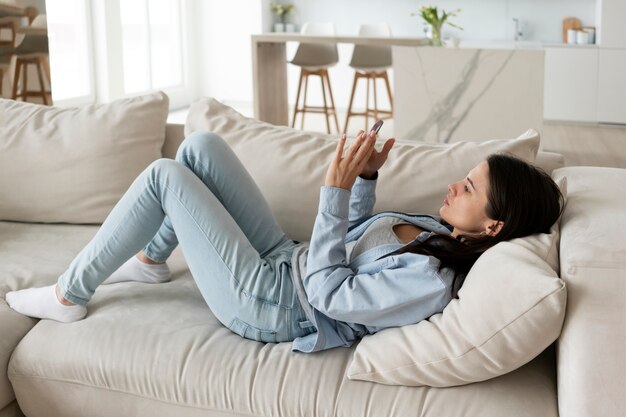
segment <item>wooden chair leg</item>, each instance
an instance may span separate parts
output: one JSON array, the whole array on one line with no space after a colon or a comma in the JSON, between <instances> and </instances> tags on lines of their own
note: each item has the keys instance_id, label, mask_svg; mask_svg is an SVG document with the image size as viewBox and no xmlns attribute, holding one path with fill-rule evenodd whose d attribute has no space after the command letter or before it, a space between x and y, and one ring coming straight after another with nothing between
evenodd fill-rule
<instances>
[{"instance_id":1,"label":"wooden chair leg","mask_svg":"<svg viewBox=\"0 0 626 417\"><path fill-rule=\"evenodd\" d=\"M28 66L29 62L25 61L22 66L22 81L23 79L22 88L22 100L27 103L28 97Z\"/></svg>"},{"instance_id":2,"label":"wooden chair leg","mask_svg":"<svg viewBox=\"0 0 626 417\"><path fill-rule=\"evenodd\" d=\"M358 80L358 73L359 72L355 71L354 78L351 95L350 97L349 104L346 115L346 119L343 131L343 133L347 133L347 131L349 120L351 116L352 107Z\"/></svg>"},{"instance_id":3,"label":"wooden chair leg","mask_svg":"<svg viewBox=\"0 0 626 417\"><path fill-rule=\"evenodd\" d=\"M329 93L332 108L337 134L340 131L338 121L336 109L333 95L329 77L328 72L327 70L324 70L324 72Z\"/></svg>"},{"instance_id":4,"label":"wooden chair leg","mask_svg":"<svg viewBox=\"0 0 626 417\"><path fill-rule=\"evenodd\" d=\"M370 110L369 103L370 83L370 77L366 76L367 84L366 94L365 113L365 125L364 129L366 133L368 130L369 114Z\"/></svg>"},{"instance_id":5,"label":"wooden chair leg","mask_svg":"<svg viewBox=\"0 0 626 417\"><path fill-rule=\"evenodd\" d=\"M379 119L378 115L377 96L377 91L376 82L378 77L374 74L373 73L372 81L373 85L374 101L374 122L375 122Z\"/></svg>"},{"instance_id":6,"label":"wooden chair leg","mask_svg":"<svg viewBox=\"0 0 626 417\"><path fill-rule=\"evenodd\" d=\"M299 82L296 99L292 121L291 128L295 127L296 116L297 116L299 108L298 107L300 96L303 79L303 72L301 69L300 73Z\"/></svg>"},{"instance_id":7,"label":"wooden chair leg","mask_svg":"<svg viewBox=\"0 0 626 417\"><path fill-rule=\"evenodd\" d=\"M301 126L301 130L304 130L304 120L306 113L307 98L308 80L309 75L310 75L308 71L306 71L304 75L304 91L303 102L302 111Z\"/></svg>"},{"instance_id":8,"label":"wooden chair leg","mask_svg":"<svg viewBox=\"0 0 626 417\"><path fill-rule=\"evenodd\" d=\"M325 116L327 128L327 133L330 134L330 126L329 119L327 102L326 98L325 79L324 74L325 70L321 70L320 75L321 82L322 86L323 108L323 109Z\"/></svg>"},{"instance_id":9,"label":"wooden chair leg","mask_svg":"<svg viewBox=\"0 0 626 417\"><path fill-rule=\"evenodd\" d=\"M15 100L17 99L17 95L18 85L20 77L20 70L22 65L22 61L20 59L16 59L15 70L13 80L13 84L12 88L11 99Z\"/></svg>"},{"instance_id":10,"label":"wooden chair leg","mask_svg":"<svg viewBox=\"0 0 626 417\"><path fill-rule=\"evenodd\" d=\"M390 84L388 78L387 71L384 71L383 76L388 94L390 105L390 110L393 115L393 97L391 91Z\"/></svg>"},{"instance_id":11,"label":"wooden chair leg","mask_svg":"<svg viewBox=\"0 0 626 417\"><path fill-rule=\"evenodd\" d=\"M43 100L43 105L48 105L48 101L47 97L46 86L44 83L44 79L41 66L41 62L39 59L38 62L35 64L37 72L39 84L40 84L40 93Z\"/></svg>"}]
</instances>

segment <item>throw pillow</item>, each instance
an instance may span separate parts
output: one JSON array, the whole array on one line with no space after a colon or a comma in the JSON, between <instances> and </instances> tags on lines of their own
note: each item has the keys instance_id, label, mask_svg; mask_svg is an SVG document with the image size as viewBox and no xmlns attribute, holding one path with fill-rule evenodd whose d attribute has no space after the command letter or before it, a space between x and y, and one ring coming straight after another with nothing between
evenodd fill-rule
<instances>
[{"instance_id":1,"label":"throw pillow","mask_svg":"<svg viewBox=\"0 0 626 417\"><path fill-rule=\"evenodd\" d=\"M2 170L0 177L0 220L55 223L101 223L138 174L153 161L161 157L161 150L165 137L165 128L168 111L168 98L163 92L120 100L108 104L94 105L77 108L62 108L0 99L0 166Z\"/></svg>"},{"instance_id":2,"label":"throw pillow","mask_svg":"<svg viewBox=\"0 0 626 417\"><path fill-rule=\"evenodd\" d=\"M348 378L394 385L448 387L486 380L507 373L529 362L558 338L564 320L566 300L565 283L559 277L558 243L559 239L559 222L557 221L549 234L539 234L500 243L484 253L473 266L458 294L459 298L451 301L444 311L414 325L386 329L376 334L365 337L358 345L348 371ZM566 178L562 177L558 182L562 192L566 197Z\"/></svg>"},{"instance_id":3,"label":"throw pillow","mask_svg":"<svg viewBox=\"0 0 626 417\"><path fill-rule=\"evenodd\" d=\"M186 136L195 131L212 131L223 137L235 151L261 189L282 228L290 238L303 241L310 238L318 204L320 186L324 184L325 174L337 144L337 136L302 131L283 126L277 126L242 116L238 112L214 99L204 98L191 105L185 127ZM377 189L378 201L374 210L379 211L388 209L415 213L437 214L447 191L447 185L464 177L476 165L490 154L497 152L508 152L534 163L539 145L539 134L532 129L516 139L496 140L480 142L461 142L449 145L429 144L414 142L399 142L394 145L387 162L381 171Z\"/></svg>"}]
</instances>

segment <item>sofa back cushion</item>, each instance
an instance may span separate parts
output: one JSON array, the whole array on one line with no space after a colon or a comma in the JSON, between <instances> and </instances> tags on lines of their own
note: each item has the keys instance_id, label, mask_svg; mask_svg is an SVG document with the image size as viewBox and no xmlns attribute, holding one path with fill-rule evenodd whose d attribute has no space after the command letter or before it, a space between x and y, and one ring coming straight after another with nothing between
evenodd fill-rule
<instances>
[{"instance_id":1,"label":"sofa back cushion","mask_svg":"<svg viewBox=\"0 0 626 417\"><path fill-rule=\"evenodd\" d=\"M214 99L206 98L198 101L191 106L185 126L185 135L198 131L212 131L223 137L235 151L259 186L283 229L290 238L301 241L309 240L317 210L320 188L323 184L327 168L337 144L337 136L302 131L283 126L277 126L243 116L231 108ZM539 145L539 134L532 129L515 139L495 140L480 142L462 142L446 145L401 141L397 142L380 174L375 211L390 210L418 213L437 214L447 191L448 184L463 178L471 169L490 154L497 152L509 152L532 163L536 157Z\"/></svg>"},{"instance_id":2,"label":"sofa back cushion","mask_svg":"<svg viewBox=\"0 0 626 417\"><path fill-rule=\"evenodd\" d=\"M107 104L73 108L60 108L0 99L0 197L0 220L32 222L101 223L138 174L153 161L161 157L161 150L165 137L165 128L168 110L168 98L163 92L120 100Z\"/></svg>"}]
</instances>

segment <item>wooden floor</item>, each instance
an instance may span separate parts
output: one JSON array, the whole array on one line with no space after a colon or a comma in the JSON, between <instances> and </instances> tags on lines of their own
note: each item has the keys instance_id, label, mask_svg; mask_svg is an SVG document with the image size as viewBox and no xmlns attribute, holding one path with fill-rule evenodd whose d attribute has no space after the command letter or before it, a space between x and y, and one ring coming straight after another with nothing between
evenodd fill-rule
<instances>
[{"instance_id":1,"label":"wooden floor","mask_svg":"<svg viewBox=\"0 0 626 417\"><path fill-rule=\"evenodd\" d=\"M546 121L541 132L541 150L556 152L564 156L566 166L600 166L626 168L626 125L607 125L579 124L564 122ZM319 114L306 114L304 129L312 131L326 132L326 124L324 116ZM349 124L348 134L352 136L365 127L364 117L354 117ZM181 110L170 114L169 123L184 123L187 111ZM387 120L379 133L380 137L389 137L393 135L393 120ZM252 110L250 105L231 103L227 103L246 116L252 117ZM338 109L339 127L343 129L345 121L345 113ZM299 115L295 127L300 128L302 122ZM330 123L332 128L335 123Z\"/></svg>"}]
</instances>

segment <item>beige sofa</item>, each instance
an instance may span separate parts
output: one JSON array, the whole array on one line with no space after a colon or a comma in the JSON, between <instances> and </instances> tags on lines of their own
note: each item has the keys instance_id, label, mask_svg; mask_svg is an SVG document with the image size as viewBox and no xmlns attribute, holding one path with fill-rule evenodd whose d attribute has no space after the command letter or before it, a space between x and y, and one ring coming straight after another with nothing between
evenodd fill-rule
<instances>
[{"instance_id":1,"label":"beige sofa","mask_svg":"<svg viewBox=\"0 0 626 417\"><path fill-rule=\"evenodd\" d=\"M560 269L568 288L568 304L563 331L558 341L529 363L505 375L481 382L448 388L394 386L348 379L345 374L356 348L339 348L311 355L292 353L290 343L266 344L245 340L227 330L214 318L196 288L179 247L169 261L173 274L173 282L156 285L126 283L100 287L89 306L87 319L71 324L32 320L9 310L3 296L9 290L52 283L99 228L95 225L52 224L0 221L0 417L26 415L30 417L81 416L508 416L620 416L626 414L626 397L621 381L626 372L626 329L622 321L626 318L626 244L621 237L626 224L626 169L566 167L557 172L568 177L568 204L561 220ZM184 135L182 125L168 125L162 155L172 158ZM563 163L559 156L540 152L537 164L551 170Z\"/></svg>"}]
</instances>

